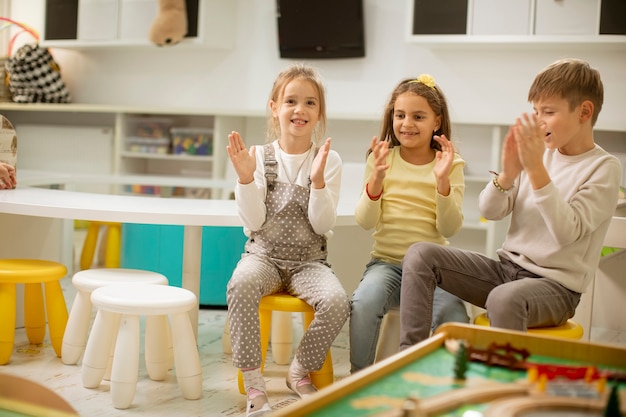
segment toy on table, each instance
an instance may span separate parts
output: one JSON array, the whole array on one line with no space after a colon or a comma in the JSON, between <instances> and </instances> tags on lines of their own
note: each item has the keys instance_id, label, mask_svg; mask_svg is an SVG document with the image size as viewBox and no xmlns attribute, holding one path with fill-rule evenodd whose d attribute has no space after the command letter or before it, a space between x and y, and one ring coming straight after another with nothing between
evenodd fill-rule
<instances>
[{"instance_id":1,"label":"toy on table","mask_svg":"<svg viewBox=\"0 0 626 417\"><path fill-rule=\"evenodd\" d=\"M466 374L468 366L468 360L469 360L465 341L459 341L458 351L456 353L454 370L455 378L459 380L466 380Z\"/></svg>"},{"instance_id":2,"label":"toy on table","mask_svg":"<svg viewBox=\"0 0 626 417\"><path fill-rule=\"evenodd\" d=\"M490 366L499 366L514 370L526 370L537 376L545 375L549 381L558 377L563 377L572 380L585 380L587 382L603 378L618 381L626 381L626 373L617 371L605 370L600 370L594 366L572 366L532 362L527 360L530 354L527 349L521 348L516 348L509 343L502 344L492 343L485 349L476 348L454 339L448 339L445 343L446 348L452 353L458 356L462 345L470 362L471 361L484 363Z\"/></svg>"},{"instance_id":3,"label":"toy on table","mask_svg":"<svg viewBox=\"0 0 626 417\"><path fill-rule=\"evenodd\" d=\"M149 40L158 46L172 46L180 42L187 33L188 29L187 22L186 0L159 0L159 5L158 13L150 28L148 36Z\"/></svg>"}]
</instances>

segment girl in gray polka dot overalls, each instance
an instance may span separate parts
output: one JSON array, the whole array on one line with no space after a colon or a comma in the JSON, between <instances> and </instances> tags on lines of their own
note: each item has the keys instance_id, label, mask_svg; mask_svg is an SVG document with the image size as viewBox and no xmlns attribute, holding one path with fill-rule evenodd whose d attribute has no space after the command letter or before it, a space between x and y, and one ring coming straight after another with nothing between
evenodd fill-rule
<instances>
[{"instance_id":1,"label":"girl in gray polka dot overalls","mask_svg":"<svg viewBox=\"0 0 626 417\"><path fill-rule=\"evenodd\" d=\"M308 65L295 64L280 73L274 84L269 101L271 113L268 125L268 137L277 139L260 147L246 148L239 132L229 134L228 153L239 179L235 191L240 217L249 240L227 287L228 314L234 366L241 369L247 396L247 416L258 416L271 410L263 378L260 372L261 358L259 318L258 311L260 299L266 295L284 291L305 301L315 309L315 317L300 341L286 378L287 386L301 397L314 393L316 389L311 382L309 372L321 369L329 348L348 318L350 308L347 294L327 262L327 237L335 223L341 178L341 158L330 147L330 137L316 150L316 144L324 133L326 122L324 88L318 73Z\"/></svg>"}]
</instances>

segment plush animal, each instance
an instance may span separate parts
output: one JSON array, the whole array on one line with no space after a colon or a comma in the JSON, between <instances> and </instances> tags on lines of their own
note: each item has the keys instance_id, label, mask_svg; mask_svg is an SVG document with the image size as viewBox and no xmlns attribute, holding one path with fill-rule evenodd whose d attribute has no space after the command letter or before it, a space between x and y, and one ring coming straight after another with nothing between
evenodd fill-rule
<instances>
[{"instance_id":1,"label":"plush animal","mask_svg":"<svg viewBox=\"0 0 626 417\"><path fill-rule=\"evenodd\" d=\"M188 29L187 22L186 0L159 0L159 8L158 13L149 30L149 40L158 46L172 46L180 42L187 33Z\"/></svg>"}]
</instances>

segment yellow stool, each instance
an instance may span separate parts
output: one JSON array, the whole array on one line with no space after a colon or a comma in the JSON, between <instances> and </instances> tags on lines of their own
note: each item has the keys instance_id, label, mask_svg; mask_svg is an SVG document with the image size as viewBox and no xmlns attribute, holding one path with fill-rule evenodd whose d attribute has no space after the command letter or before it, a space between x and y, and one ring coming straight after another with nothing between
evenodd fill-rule
<instances>
[{"instance_id":1,"label":"yellow stool","mask_svg":"<svg viewBox=\"0 0 626 417\"><path fill-rule=\"evenodd\" d=\"M24 318L27 337L31 344L41 344L45 336L47 318L51 342L57 356L61 358L61 349L63 337L68 318L68 312L60 282L67 274L67 268L62 264L52 261L29 259L0 259L0 365L7 364L10 360L14 345L16 318L16 284L24 284ZM41 287L43 282L45 293L45 313L44 310L44 298Z\"/></svg>"},{"instance_id":2,"label":"yellow stool","mask_svg":"<svg viewBox=\"0 0 626 417\"><path fill-rule=\"evenodd\" d=\"M570 339L575 339L579 340L583 338L584 331L581 325L573 320L571 319L561 326L534 328L529 328L527 331L532 334L539 335ZM474 319L474 324L484 326L489 326L490 324L486 313L482 313Z\"/></svg>"},{"instance_id":3,"label":"yellow stool","mask_svg":"<svg viewBox=\"0 0 626 417\"><path fill-rule=\"evenodd\" d=\"M100 229L102 226L107 227L106 235L105 259L104 266L107 268L120 268L121 227L121 223L111 222L90 221L87 233L83 245L80 261L80 266L81 270L89 269L92 266Z\"/></svg>"},{"instance_id":4,"label":"yellow stool","mask_svg":"<svg viewBox=\"0 0 626 417\"><path fill-rule=\"evenodd\" d=\"M261 345L262 357L261 371L263 372L265 363L271 329L272 311L293 312L299 312L303 313L305 332L314 318L314 311L312 307L302 300L298 298L285 293L277 293L271 295L265 296L261 299L259 307ZM334 380L334 374L331 353L329 349L324 363L321 369L310 374L312 383L318 388L322 388L332 384ZM238 385L240 393L246 394L243 382L243 376L240 370L238 373Z\"/></svg>"}]
</instances>

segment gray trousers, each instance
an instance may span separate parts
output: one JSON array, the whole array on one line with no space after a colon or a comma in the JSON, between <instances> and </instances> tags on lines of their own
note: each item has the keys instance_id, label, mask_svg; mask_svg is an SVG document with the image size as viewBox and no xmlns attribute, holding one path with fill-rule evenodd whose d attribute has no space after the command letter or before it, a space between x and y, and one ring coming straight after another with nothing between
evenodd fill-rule
<instances>
[{"instance_id":1,"label":"gray trousers","mask_svg":"<svg viewBox=\"0 0 626 417\"><path fill-rule=\"evenodd\" d=\"M260 328L258 310L261 297L281 291L285 291L303 300L314 308L314 319L300 341L295 356L300 364L309 371L319 370L325 361L327 352L349 316L350 308L348 297L341 283L326 262L313 260L304 262L280 260L257 254L244 254L237 266L227 286L227 298L234 366L241 368L259 367L261 363Z\"/></svg>"},{"instance_id":2,"label":"gray trousers","mask_svg":"<svg viewBox=\"0 0 626 417\"><path fill-rule=\"evenodd\" d=\"M526 331L528 327L556 326L564 323L573 316L581 295L568 289L551 279L540 277L503 258L498 261L478 253L430 243L422 242L412 245L407 251L402 264L403 273L402 277L400 306L401 338L400 351L427 338L430 332L433 310L433 294L437 286L474 305L487 309L491 326L522 331Z\"/></svg>"}]
</instances>

